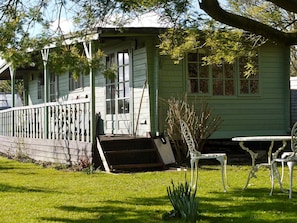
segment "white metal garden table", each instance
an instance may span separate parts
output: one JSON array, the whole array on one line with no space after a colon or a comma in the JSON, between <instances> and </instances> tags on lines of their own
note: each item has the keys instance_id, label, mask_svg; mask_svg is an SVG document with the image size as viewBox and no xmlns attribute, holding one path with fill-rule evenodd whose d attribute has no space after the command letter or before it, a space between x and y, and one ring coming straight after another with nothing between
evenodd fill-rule
<instances>
[{"instance_id":1,"label":"white metal garden table","mask_svg":"<svg viewBox=\"0 0 297 223\"><path fill-rule=\"evenodd\" d=\"M238 141L241 148L246 151L250 154L252 160L252 164L245 187L243 188L246 189L248 185L251 178L256 178L256 173L261 166L266 166L270 168L270 174L275 174L278 180L281 190L284 191L279 173L278 174L277 168L274 168L271 164L271 162L272 158L276 158L281 151L286 147L287 143L287 141L291 141L291 136L287 135L289 136L254 136L240 137L236 137L232 138L232 141ZM244 144L247 142L271 142L267 152L268 158L267 163L262 163L256 164L256 160L258 155L258 153L254 152L253 149L249 148ZM278 141L282 142L282 145L273 153L274 142L275 142Z\"/></svg>"}]
</instances>

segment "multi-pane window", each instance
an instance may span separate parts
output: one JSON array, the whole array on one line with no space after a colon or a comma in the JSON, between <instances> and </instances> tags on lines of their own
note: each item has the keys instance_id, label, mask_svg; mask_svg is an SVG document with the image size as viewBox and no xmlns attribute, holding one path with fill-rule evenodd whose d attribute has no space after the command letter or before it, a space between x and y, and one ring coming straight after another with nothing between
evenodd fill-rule
<instances>
[{"instance_id":1,"label":"multi-pane window","mask_svg":"<svg viewBox=\"0 0 297 223\"><path fill-rule=\"evenodd\" d=\"M130 73L129 54L127 50L117 53L117 54L111 54L107 56L106 61L106 67L107 69L117 64L117 76L114 80L106 79L106 114L129 114L129 104L130 90L129 83ZM115 56L116 55L116 59Z\"/></svg>"},{"instance_id":2,"label":"multi-pane window","mask_svg":"<svg viewBox=\"0 0 297 223\"><path fill-rule=\"evenodd\" d=\"M235 73L233 64L224 63L216 65L212 65L212 81L213 95L222 95L231 96L235 94L235 86L234 75Z\"/></svg>"},{"instance_id":3,"label":"multi-pane window","mask_svg":"<svg viewBox=\"0 0 297 223\"><path fill-rule=\"evenodd\" d=\"M129 81L130 74L129 65L129 55L127 51L123 51L125 52L119 52L118 55L118 113L121 114L125 114L129 113L129 98L130 94Z\"/></svg>"},{"instance_id":4,"label":"multi-pane window","mask_svg":"<svg viewBox=\"0 0 297 223\"><path fill-rule=\"evenodd\" d=\"M72 91L79 88L82 88L83 76L82 74L80 75L76 78L74 78L72 73L70 71L69 73L69 90Z\"/></svg>"},{"instance_id":5,"label":"multi-pane window","mask_svg":"<svg viewBox=\"0 0 297 223\"><path fill-rule=\"evenodd\" d=\"M246 58L241 58L239 59L240 85L240 94L244 95L259 94L259 73L251 74L247 77L245 75L245 66L247 63L247 62ZM256 67L255 66L256 71L258 69L257 64L257 57L255 57L253 62Z\"/></svg>"},{"instance_id":6,"label":"multi-pane window","mask_svg":"<svg viewBox=\"0 0 297 223\"><path fill-rule=\"evenodd\" d=\"M188 53L188 91L191 93L205 94L217 96L235 96L237 93L241 95L255 95L259 94L259 74L254 74L247 77L244 75L246 60L245 58L241 58L236 60L234 64L225 63L210 65L204 65L203 62L204 53L197 52L193 53ZM256 56L253 63L257 66L257 58Z\"/></svg>"},{"instance_id":7,"label":"multi-pane window","mask_svg":"<svg viewBox=\"0 0 297 223\"><path fill-rule=\"evenodd\" d=\"M202 58L206 55L199 53L191 53L189 54L188 55L188 83L189 91L192 93L200 93L205 94L209 93L209 67L207 66L203 66L203 63Z\"/></svg>"}]
</instances>

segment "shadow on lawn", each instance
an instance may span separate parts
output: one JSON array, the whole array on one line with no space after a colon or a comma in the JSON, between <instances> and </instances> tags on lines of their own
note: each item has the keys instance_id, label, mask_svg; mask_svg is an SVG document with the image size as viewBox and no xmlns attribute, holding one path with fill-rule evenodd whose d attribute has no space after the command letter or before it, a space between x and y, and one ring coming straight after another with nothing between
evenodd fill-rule
<instances>
[{"instance_id":1,"label":"shadow on lawn","mask_svg":"<svg viewBox=\"0 0 297 223\"><path fill-rule=\"evenodd\" d=\"M158 222L162 221L162 215L166 210L161 207L168 203L168 198L164 196L159 198L148 198L134 199L136 198L127 199L126 202L120 201L107 201L102 205L91 207L67 206L63 206L57 207L57 209L68 212L92 213L96 217L88 219L84 218L76 220L75 219L67 218L52 217L48 218L41 218L42 221L67 222L84 223L89 222L87 223L109 222L107 223L116 222L128 223L135 222ZM152 205L159 205L161 208L155 211L149 211L143 206L149 206Z\"/></svg>"},{"instance_id":2,"label":"shadow on lawn","mask_svg":"<svg viewBox=\"0 0 297 223\"><path fill-rule=\"evenodd\" d=\"M295 223L297 216L295 202L296 204L297 197L289 200L287 195L276 189L274 196L269 196L269 188L248 188L247 190L237 189L231 189L227 193L219 192L211 193L215 196L201 196L197 195L199 199L200 222L205 223L225 223L230 222L245 223L249 222L262 223L280 222ZM70 206L60 206L55 208L70 213L79 213L80 216L84 213L92 214L93 218L85 218L77 219L58 217L46 217L39 219L42 221L67 222L72 223L119 222L125 223L136 222L179 222L177 221L162 221L162 216L168 209L169 201L167 196L156 198L129 198L125 201L112 200L103 202L95 206L90 207ZM156 206L160 208L156 210L147 209L151 206Z\"/></svg>"},{"instance_id":3,"label":"shadow on lawn","mask_svg":"<svg viewBox=\"0 0 297 223\"><path fill-rule=\"evenodd\" d=\"M4 184L0 183L0 192L9 192L26 193L32 192L45 193L58 193L55 191L51 191L47 189L41 188L36 188L21 186L13 186L6 184Z\"/></svg>"},{"instance_id":4,"label":"shadow on lawn","mask_svg":"<svg viewBox=\"0 0 297 223\"><path fill-rule=\"evenodd\" d=\"M237 189L226 193L214 193L216 194L214 198L206 197L199 197L200 202L199 209L201 219L208 223L239 222L237 223L252 222L259 223L278 222L295 223L297 218L296 207L296 199L289 200L287 196L289 195L276 190L273 196L269 196L270 189L265 188L249 189L244 190Z\"/></svg>"}]
</instances>

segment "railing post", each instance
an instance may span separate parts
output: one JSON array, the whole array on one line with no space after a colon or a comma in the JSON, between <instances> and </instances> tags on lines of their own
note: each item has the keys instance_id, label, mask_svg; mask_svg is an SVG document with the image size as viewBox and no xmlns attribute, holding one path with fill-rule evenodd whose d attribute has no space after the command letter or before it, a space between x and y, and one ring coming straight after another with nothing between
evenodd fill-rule
<instances>
[{"instance_id":1,"label":"railing post","mask_svg":"<svg viewBox=\"0 0 297 223\"><path fill-rule=\"evenodd\" d=\"M95 142L95 133L96 129L95 108L95 76L92 69L91 65L92 55L92 48L91 39L90 42L88 44L85 42L83 42L85 52L89 62L89 66L90 86L91 93L90 94L90 124L89 122L90 130L90 136L89 140L93 145Z\"/></svg>"},{"instance_id":2,"label":"railing post","mask_svg":"<svg viewBox=\"0 0 297 223\"><path fill-rule=\"evenodd\" d=\"M49 55L49 49L42 49L41 52L43 61L44 69L44 99L45 105L44 112L44 138L46 138L47 139L49 135L48 134L48 119L49 121L48 114L48 106L46 104L49 101L48 96L48 83L49 85L47 70L47 63Z\"/></svg>"},{"instance_id":3,"label":"railing post","mask_svg":"<svg viewBox=\"0 0 297 223\"><path fill-rule=\"evenodd\" d=\"M15 70L12 66L11 64L9 67L11 78L11 88L12 102L12 106L10 107L15 107ZM12 110L11 113L12 113L11 116L11 135L12 137L16 135L14 133L15 131L15 125L14 114L14 110Z\"/></svg>"}]
</instances>

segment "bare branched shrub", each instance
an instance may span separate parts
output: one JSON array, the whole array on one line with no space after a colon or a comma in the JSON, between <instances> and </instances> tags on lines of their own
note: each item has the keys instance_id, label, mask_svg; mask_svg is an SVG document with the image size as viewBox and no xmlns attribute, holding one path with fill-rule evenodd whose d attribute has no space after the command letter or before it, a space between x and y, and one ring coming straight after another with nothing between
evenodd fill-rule
<instances>
[{"instance_id":1,"label":"bare branched shrub","mask_svg":"<svg viewBox=\"0 0 297 223\"><path fill-rule=\"evenodd\" d=\"M217 115L213 115L212 111L207 102L203 101L195 106L195 104L190 105L187 101L187 95L185 95L183 99L173 97L167 100L168 107L167 116L167 132L168 136L172 142L174 148L176 152L176 158L178 162L182 160L182 155L188 155L188 151L187 146L183 142L181 134L180 119L184 120L188 125L197 147L200 152L203 150L206 141L218 128L222 122L221 116Z\"/></svg>"}]
</instances>

